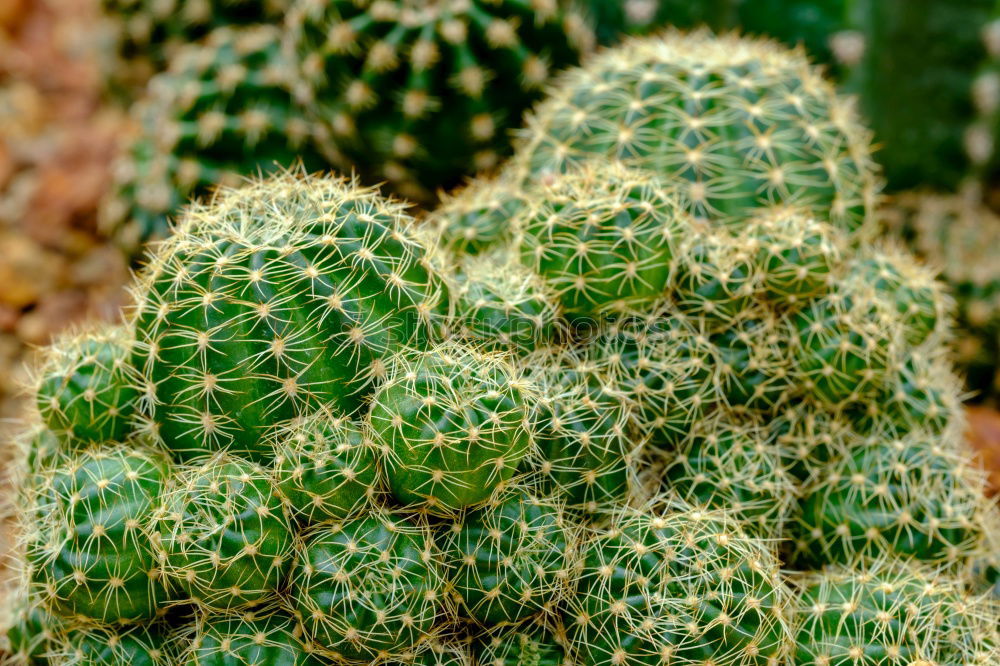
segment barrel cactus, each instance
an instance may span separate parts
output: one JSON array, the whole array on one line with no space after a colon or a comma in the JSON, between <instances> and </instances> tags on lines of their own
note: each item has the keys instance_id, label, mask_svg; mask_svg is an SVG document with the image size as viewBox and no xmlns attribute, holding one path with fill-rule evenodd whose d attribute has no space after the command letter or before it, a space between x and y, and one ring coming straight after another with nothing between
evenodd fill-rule
<instances>
[{"instance_id":1,"label":"barrel cactus","mask_svg":"<svg viewBox=\"0 0 1000 666\"><path fill-rule=\"evenodd\" d=\"M476 0L460 3L424 3L415 1L353 0L298 0L289 12L290 39L315 117L326 126L344 156L344 167L357 169L368 178L387 181L397 192L411 199L430 200L438 188L454 186L471 168L478 171L495 167L510 150L508 132L519 124L522 111L539 98L551 72L576 63L593 38L577 14L548 1Z\"/></svg>"},{"instance_id":2,"label":"barrel cactus","mask_svg":"<svg viewBox=\"0 0 1000 666\"><path fill-rule=\"evenodd\" d=\"M540 173L565 171L595 156L604 156L677 182L690 212L719 226L737 226L750 216L782 204L797 206L851 234L871 232L874 221L874 204L880 181L872 158L869 134L859 123L847 98L841 98L802 53L790 52L769 41L727 35L716 37L704 31L687 34L668 32L656 37L635 40L600 54L560 78L545 101L534 110L520 138L514 161L527 180Z\"/></svg>"},{"instance_id":3,"label":"barrel cactus","mask_svg":"<svg viewBox=\"0 0 1000 666\"><path fill-rule=\"evenodd\" d=\"M212 204L190 209L177 233L159 247L137 288L138 365L150 388L146 397L160 437L177 456L190 458L223 448L262 461L275 454L266 439L267 428L280 421L310 413L326 405L354 414L386 369L382 359L406 345L426 346L448 307L448 285L417 237L408 231L409 219L397 205L341 179L287 175L219 195Z\"/></svg>"}]
</instances>

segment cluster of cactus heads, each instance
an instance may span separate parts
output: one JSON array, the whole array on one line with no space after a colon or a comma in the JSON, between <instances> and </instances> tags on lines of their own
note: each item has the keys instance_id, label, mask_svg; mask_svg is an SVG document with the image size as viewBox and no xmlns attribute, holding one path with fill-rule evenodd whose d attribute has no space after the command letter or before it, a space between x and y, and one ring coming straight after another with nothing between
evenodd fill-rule
<instances>
[{"instance_id":1,"label":"cluster of cactus heads","mask_svg":"<svg viewBox=\"0 0 1000 666\"><path fill-rule=\"evenodd\" d=\"M988 665L1000 663L1000 607L977 592L979 571L1000 519L962 442L961 387L947 360L951 303L943 288L905 250L870 241L878 179L865 133L843 102L802 57L758 40L670 33L610 50L565 76L537 111L509 170L454 195L424 223L357 181L284 170L191 206L149 258L134 287L135 304L120 329L87 331L58 344L37 374L35 412L18 442L26 460L19 496L27 592L7 641L19 660L89 664L374 664L548 666L834 666ZM328 9L354 18L326 34L329 48L365 22L399 20L399 40L444 8L332 2ZM388 72L396 44L383 41L367 52L373 82ZM453 16L488 20L494 2L450 4ZM304 2L296 21L319 21L323 12Z\"/></svg>"}]
</instances>

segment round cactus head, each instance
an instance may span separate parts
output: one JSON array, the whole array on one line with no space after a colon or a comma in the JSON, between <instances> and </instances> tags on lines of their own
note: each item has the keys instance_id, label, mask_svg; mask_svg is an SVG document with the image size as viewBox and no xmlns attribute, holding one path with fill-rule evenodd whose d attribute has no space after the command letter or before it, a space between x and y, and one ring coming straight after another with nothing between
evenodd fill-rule
<instances>
[{"instance_id":1,"label":"round cactus head","mask_svg":"<svg viewBox=\"0 0 1000 666\"><path fill-rule=\"evenodd\" d=\"M688 226L688 219L680 204L653 175L596 160L582 165L565 174L554 176L550 184L541 186L528 197L526 208L518 218L517 241L522 262L539 274L558 295L566 311L577 317L596 316L602 313L650 306L661 295L671 276L671 261Z\"/></svg>"},{"instance_id":2,"label":"round cactus head","mask_svg":"<svg viewBox=\"0 0 1000 666\"><path fill-rule=\"evenodd\" d=\"M292 536L291 527L272 480L270 471L237 456L218 454L207 460L181 470L171 491L164 500L159 520L159 536L168 575L196 602L206 607L222 611L260 604L271 598L282 583L291 562Z\"/></svg>"},{"instance_id":3,"label":"round cactus head","mask_svg":"<svg viewBox=\"0 0 1000 666\"><path fill-rule=\"evenodd\" d=\"M292 69L280 50L281 32L276 26L262 25L250 27L222 27L215 30L201 43L187 45L171 58L170 69L154 77L134 113L139 125L114 168L115 188L102 207L102 223L108 232L116 234L120 243L132 251L146 239L167 235L169 224L190 199L206 195L219 183L235 185L245 178L302 164L310 172L326 167L325 143L292 100Z\"/></svg>"},{"instance_id":4,"label":"round cactus head","mask_svg":"<svg viewBox=\"0 0 1000 666\"><path fill-rule=\"evenodd\" d=\"M180 663L202 666L228 666L232 664L249 664L281 666L320 666L323 662L312 654L312 646L306 643L300 626L284 608L272 605L267 607L238 613L206 613L198 616L192 627L186 649L182 654Z\"/></svg>"},{"instance_id":5,"label":"round cactus head","mask_svg":"<svg viewBox=\"0 0 1000 666\"><path fill-rule=\"evenodd\" d=\"M2 619L5 630L0 642L0 647L6 654L2 663L12 666L29 666L36 663L43 663L57 653L59 649L55 642L66 623L64 619L48 610L39 598L12 599L8 596L12 606L9 616L5 615Z\"/></svg>"},{"instance_id":6,"label":"round cactus head","mask_svg":"<svg viewBox=\"0 0 1000 666\"><path fill-rule=\"evenodd\" d=\"M417 644L431 636L446 599L443 569L428 525L415 515L376 510L360 517L318 525L303 534L297 548L296 562L292 576L295 583L291 596L294 607L302 619L308 637L320 652L337 659L355 662L398 660L410 653Z\"/></svg>"},{"instance_id":7,"label":"round cactus head","mask_svg":"<svg viewBox=\"0 0 1000 666\"><path fill-rule=\"evenodd\" d=\"M47 348L36 392L37 407L49 429L71 449L81 449L90 445L121 441L130 431L138 397L136 374L130 364L130 346L131 332L123 326L104 326L66 336Z\"/></svg>"},{"instance_id":8,"label":"round cactus head","mask_svg":"<svg viewBox=\"0 0 1000 666\"><path fill-rule=\"evenodd\" d=\"M606 664L648 666L665 663L770 664L781 658L787 638L783 617L788 596L779 575L779 563L765 543L744 535L735 523L722 514L680 509L661 514L635 509L621 509L611 516L608 527L593 534L586 546L576 594L567 602L564 620L571 647L585 664Z\"/></svg>"},{"instance_id":9,"label":"round cactus head","mask_svg":"<svg viewBox=\"0 0 1000 666\"><path fill-rule=\"evenodd\" d=\"M48 663L70 666L170 666L177 663L174 647L168 636L163 635L157 628L138 626L127 628L97 625L79 625L65 629L52 643L54 649L46 656Z\"/></svg>"},{"instance_id":10,"label":"round cactus head","mask_svg":"<svg viewBox=\"0 0 1000 666\"><path fill-rule=\"evenodd\" d=\"M487 666L526 666L530 664L536 666L570 666L574 663L567 653L565 632L560 626L554 629L550 629L537 620L533 620L513 627L505 626L495 630L481 639L476 649L477 663Z\"/></svg>"},{"instance_id":11,"label":"round cactus head","mask_svg":"<svg viewBox=\"0 0 1000 666\"><path fill-rule=\"evenodd\" d=\"M472 169L479 171L495 167L510 150L509 134L529 105L541 97L542 88L553 70L576 63L581 49L592 39L578 17L548 0L469 0L461 3L414 0L298 0L289 13L290 37L314 114L329 130L345 158L343 166L359 169L367 178L387 181L396 191L410 199L432 199L437 188L453 186Z\"/></svg>"},{"instance_id":12,"label":"round cactus head","mask_svg":"<svg viewBox=\"0 0 1000 666\"><path fill-rule=\"evenodd\" d=\"M29 559L33 568L33 583L39 595L47 605L64 615L108 623L153 619L169 599L161 562L153 544L156 503L165 490L170 476L169 462L158 452L131 443L110 448L90 449L71 458L45 476L33 516L40 522L37 536L29 543Z\"/></svg>"},{"instance_id":13,"label":"round cactus head","mask_svg":"<svg viewBox=\"0 0 1000 666\"><path fill-rule=\"evenodd\" d=\"M274 466L277 488L290 507L292 514L302 522L311 523L344 518L367 508L374 502L380 490L380 473L377 462L377 451L368 425L321 411L279 426L272 435L276 453Z\"/></svg>"},{"instance_id":14,"label":"round cactus head","mask_svg":"<svg viewBox=\"0 0 1000 666\"><path fill-rule=\"evenodd\" d=\"M776 205L795 205L849 232L868 231L879 184L868 133L859 123L849 100L840 97L801 51L789 51L772 42L730 35L716 36L706 32L681 33L670 31L652 38L636 39L597 55L581 67L566 72L530 117L514 159L528 177L543 172L562 172L595 155L618 159L677 183L692 213L722 225L742 224L746 218Z\"/></svg>"},{"instance_id":15,"label":"round cactus head","mask_svg":"<svg viewBox=\"0 0 1000 666\"><path fill-rule=\"evenodd\" d=\"M348 414L356 410L384 368L381 359L404 345L425 346L448 306L447 287L421 243L409 231L411 222L400 207L344 179L284 175L220 193L210 205L190 208L179 230L158 248L137 289L138 363L151 389L147 399L161 439L179 456L192 457L223 448L259 460L271 458L273 450L263 438L269 426L327 405Z\"/></svg>"},{"instance_id":16,"label":"round cactus head","mask_svg":"<svg viewBox=\"0 0 1000 666\"><path fill-rule=\"evenodd\" d=\"M390 490L397 499L406 504L420 504L433 513L448 513L487 500L495 488L512 477L530 451L529 401L533 399L533 390L503 353L486 353L458 343L447 342L426 352L404 352L389 360L387 380L376 395L371 406L370 419L378 442L382 447Z\"/></svg>"},{"instance_id":17,"label":"round cactus head","mask_svg":"<svg viewBox=\"0 0 1000 666\"><path fill-rule=\"evenodd\" d=\"M463 515L449 531L442 533L440 542L445 564L450 568L451 586L461 603L460 613L486 626L516 622L542 611L552 612L565 595L568 588L576 539L575 530L559 499L541 494L529 484L514 484L501 488L482 506Z\"/></svg>"},{"instance_id":18,"label":"round cactus head","mask_svg":"<svg viewBox=\"0 0 1000 666\"><path fill-rule=\"evenodd\" d=\"M509 171L503 171L497 178L476 178L465 187L444 197L440 204L428 215L427 222L436 235L440 244L457 256L474 255L493 252L509 244L513 238L513 222L526 206L526 195Z\"/></svg>"}]
</instances>

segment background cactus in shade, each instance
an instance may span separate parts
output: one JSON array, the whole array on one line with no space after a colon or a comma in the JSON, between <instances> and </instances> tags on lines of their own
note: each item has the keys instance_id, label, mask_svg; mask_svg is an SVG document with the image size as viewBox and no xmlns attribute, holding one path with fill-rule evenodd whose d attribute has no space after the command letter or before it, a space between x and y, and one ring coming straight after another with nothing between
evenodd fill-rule
<instances>
[{"instance_id":1,"label":"background cactus in shade","mask_svg":"<svg viewBox=\"0 0 1000 666\"><path fill-rule=\"evenodd\" d=\"M479 178L470 182L467 186L444 196L441 202L426 218L426 223L435 233L439 244L457 256L491 253L510 244L513 238L513 222L526 207L526 195L518 185L509 170L493 178Z\"/></svg>"},{"instance_id":2,"label":"background cactus in shade","mask_svg":"<svg viewBox=\"0 0 1000 666\"><path fill-rule=\"evenodd\" d=\"M369 506L377 496L381 474L376 461L378 455L368 425L320 411L313 415L297 419L278 427L272 436L276 453L274 465L277 489L288 504L292 514L302 522L312 523L345 518Z\"/></svg>"},{"instance_id":3,"label":"background cactus in shade","mask_svg":"<svg viewBox=\"0 0 1000 666\"><path fill-rule=\"evenodd\" d=\"M280 606L271 605L267 607L236 613L199 615L185 638L188 644L180 656L180 663L196 666L229 666L233 663L260 666L318 666L324 662L312 655L312 646L304 643L301 628L288 611Z\"/></svg>"},{"instance_id":4,"label":"background cactus in shade","mask_svg":"<svg viewBox=\"0 0 1000 666\"><path fill-rule=\"evenodd\" d=\"M561 317L557 294L537 274L523 266L505 251L487 255L469 256L462 264L457 279L456 332L471 343L513 352L517 355L526 355L538 348L544 348L565 337L565 325Z\"/></svg>"},{"instance_id":5,"label":"background cactus in shade","mask_svg":"<svg viewBox=\"0 0 1000 666\"><path fill-rule=\"evenodd\" d=\"M717 398L714 374L719 363L708 337L680 315L662 308L652 308L661 315L650 320L629 318L600 329L586 344L583 353L584 359L605 379L610 390L624 397L632 405L632 420L640 432L649 437L649 443L658 446L668 446L684 437L692 425L702 419L711 409Z\"/></svg>"},{"instance_id":6,"label":"background cactus in shade","mask_svg":"<svg viewBox=\"0 0 1000 666\"><path fill-rule=\"evenodd\" d=\"M190 208L178 232L158 247L136 288L139 349L137 363L151 387L147 400L161 439L178 456L189 457L225 447L259 460L271 458L273 451L263 437L271 425L326 405L349 414L357 410L375 380L385 372L382 358L404 345L424 346L448 305L447 286L422 245L408 230L410 221L399 206L345 180L287 174L220 194L211 205Z\"/></svg>"},{"instance_id":7,"label":"background cactus in shade","mask_svg":"<svg viewBox=\"0 0 1000 666\"><path fill-rule=\"evenodd\" d=\"M377 659L383 661L402 658L420 641L430 636L446 602L444 571L429 528L417 515L375 510L367 515L341 522L323 523L305 533L297 547L297 559L292 575L291 601L304 624L307 636L319 652L340 660L369 662Z\"/></svg>"},{"instance_id":8,"label":"background cactus in shade","mask_svg":"<svg viewBox=\"0 0 1000 666\"><path fill-rule=\"evenodd\" d=\"M512 627L504 626L494 631L479 642L476 649L477 663L487 666L525 666L529 664L539 666L569 666L573 663L567 654L565 633L560 626L554 631L534 620Z\"/></svg>"},{"instance_id":9,"label":"background cactus in shade","mask_svg":"<svg viewBox=\"0 0 1000 666\"><path fill-rule=\"evenodd\" d=\"M512 477L519 466L530 452L529 403L534 393L504 353L487 353L449 341L426 352L404 351L387 362L387 378L373 399L370 416L377 443L383 447L389 487L396 499L405 504L420 504L434 514L447 514L488 499L495 488Z\"/></svg>"},{"instance_id":10,"label":"background cactus in shade","mask_svg":"<svg viewBox=\"0 0 1000 666\"><path fill-rule=\"evenodd\" d=\"M122 440L129 432L138 397L135 372L130 363L131 332L126 327L109 325L65 336L46 349L36 392L37 407L50 431L58 435L67 448L78 449L90 445Z\"/></svg>"},{"instance_id":11,"label":"background cactus in shade","mask_svg":"<svg viewBox=\"0 0 1000 666\"><path fill-rule=\"evenodd\" d=\"M988 664L1000 656L996 635L997 610L984 600L966 597L962 581L950 577L933 568L881 558L865 567L851 569L832 567L805 575L797 581L801 590L792 613L795 642L795 663L866 666L920 663Z\"/></svg>"},{"instance_id":12,"label":"background cactus in shade","mask_svg":"<svg viewBox=\"0 0 1000 666\"><path fill-rule=\"evenodd\" d=\"M177 663L173 645L168 637L160 633L159 628L149 628L140 626L124 629L95 625L79 625L59 634L57 639L52 642L52 648L48 658L49 663L71 666L170 666Z\"/></svg>"},{"instance_id":13,"label":"background cactus in shade","mask_svg":"<svg viewBox=\"0 0 1000 666\"><path fill-rule=\"evenodd\" d=\"M293 534L283 506L273 484L270 471L236 456L218 454L202 463L180 470L171 492L166 497L158 517L159 537L168 576L194 601L210 609L225 611L267 602L282 584L291 564Z\"/></svg>"},{"instance_id":14,"label":"background cactus in shade","mask_svg":"<svg viewBox=\"0 0 1000 666\"><path fill-rule=\"evenodd\" d=\"M345 158L344 168L357 168L367 179L384 180L401 195L418 200L432 199L436 189L454 186L471 170L492 169L510 151L508 131L519 124L522 112L541 96L543 86L552 72L575 63L593 39L582 20L571 11L562 11L555 2L507 0L497 1L472 0L464 3L425 3L413 1L298 0L288 15L291 39L315 117L326 125Z\"/></svg>"},{"instance_id":15,"label":"background cactus in shade","mask_svg":"<svg viewBox=\"0 0 1000 666\"><path fill-rule=\"evenodd\" d=\"M698 424L674 451L652 451L653 456L661 461L662 486L659 490L675 496L689 505L707 510L727 510L744 522L751 533L766 536L779 531L791 512L795 497L795 489L792 478L785 468L788 456L768 438L764 427L752 422L734 420L724 415L716 415Z\"/></svg>"},{"instance_id":16,"label":"background cactus in shade","mask_svg":"<svg viewBox=\"0 0 1000 666\"><path fill-rule=\"evenodd\" d=\"M991 399L1000 392L1000 376L996 369L1000 364L1000 262L996 261L995 248L1000 246L1000 219L988 209L966 196L950 196L919 193L908 193L897 196L883 211L883 218L892 233L907 240L910 247L926 261L927 265L940 270L940 278L947 284L957 303L953 359L976 400Z\"/></svg>"},{"instance_id":17,"label":"background cactus in shade","mask_svg":"<svg viewBox=\"0 0 1000 666\"><path fill-rule=\"evenodd\" d=\"M550 356L547 350L535 354L525 362L531 381L538 387L539 398L533 411L532 424L539 455L542 483L580 514L575 517L585 520L599 510L626 500L638 489L637 464L646 439L634 434L631 425L632 407L623 396L607 389L608 380L573 353Z\"/></svg>"},{"instance_id":18,"label":"background cactus in shade","mask_svg":"<svg viewBox=\"0 0 1000 666\"><path fill-rule=\"evenodd\" d=\"M461 604L459 613L486 625L517 622L541 611L554 612L565 596L571 581L574 551L577 539L576 530L559 498L541 494L529 483L502 487L482 506L460 517L451 530L442 534L440 544L452 588Z\"/></svg>"},{"instance_id":19,"label":"background cactus in shade","mask_svg":"<svg viewBox=\"0 0 1000 666\"><path fill-rule=\"evenodd\" d=\"M713 512L674 510L662 514L624 508L612 516L608 527L593 534L585 546L585 559L579 573L577 594L567 602L564 621L571 646L582 663L592 666L600 664L643 665L664 663L768 664L781 659L787 630L782 617L787 601L776 558L763 542L743 535L737 523Z\"/></svg>"},{"instance_id":20,"label":"background cactus in shade","mask_svg":"<svg viewBox=\"0 0 1000 666\"><path fill-rule=\"evenodd\" d=\"M156 550L151 542L156 501L164 491L170 477L170 468L165 458L157 452L132 444L102 449L91 449L65 461L45 477L45 486L37 492L37 508L22 517L38 533L32 535L28 547L32 587L44 604L63 617L113 623L153 619L170 597Z\"/></svg>"},{"instance_id":21,"label":"background cactus in shade","mask_svg":"<svg viewBox=\"0 0 1000 666\"><path fill-rule=\"evenodd\" d=\"M877 439L843 452L805 484L801 509L794 528L796 561L807 564L840 563L850 565L884 556L906 557L953 568L962 566L982 550L984 543L983 525L988 506L984 503L984 480L959 451L949 449L947 441L916 431L906 437L893 440Z\"/></svg>"},{"instance_id":22,"label":"background cactus in shade","mask_svg":"<svg viewBox=\"0 0 1000 666\"><path fill-rule=\"evenodd\" d=\"M518 219L517 243L522 262L542 276L559 297L567 313L578 316L595 316L603 312L646 307L656 300L669 280L671 262L688 221L676 199L667 193L663 184L650 175L626 169L615 163L593 161L553 179L552 185L542 187L528 199L527 208Z\"/></svg>"},{"instance_id":23,"label":"background cactus in shade","mask_svg":"<svg viewBox=\"0 0 1000 666\"><path fill-rule=\"evenodd\" d=\"M827 65L836 64L838 59L835 54L838 37L848 26L849 12L852 6L852 0L733 0L738 7L735 24L747 33L768 36L791 46L802 44L810 59Z\"/></svg>"},{"instance_id":24,"label":"background cactus in shade","mask_svg":"<svg viewBox=\"0 0 1000 666\"><path fill-rule=\"evenodd\" d=\"M207 194L218 184L237 185L242 179L302 164L310 173L328 166L327 143L294 102L291 94L293 72L280 50L281 31L272 26L218 27L202 42L186 46L171 58L170 69L154 78L133 113L138 125L114 167L115 184L102 209L102 224L107 232L116 234L120 242L131 250L149 238L161 237L189 199Z\"/></svg>"},{"instance_id":25,"label":"background cactus in shade","mask_svg":"<svg viewBox=\"0 0 1000 666\"><path fill-rule=\"evenodd\" d=\"M13 594L7 597L12 606L5 634L0 641L0 649L7 653L0 662L12 666L28 666L35 663L45 663L48 656L53 654L54 650L53 642L64 627L65 622L57 615L51 613L36 599L17 599Z\"/></svg>"},{"instance_id":26,"label":"background cactus in shade","mask_svg":"<svg viewBox=\"0 0 1000 666\"><path fill-rule=\"evenodd\" d=\"M872 232L875 196L880 186L867 131L858 123L849 101L841 98L802 54L788 51L768 41L698 32L686 35L670 31L655 38L636 40L593 57L584 67L567 71L529 118L513 160L526 178L548 171L562 172L594 156L610 157L677 182L691 212L724 227L743 223L747 217L779 205L794 205L851 233Z\"/></svg>"},{"instance_id":27,"label":"background cactus in shade","mask_svg":"<svg viewBox=\"0 0 1000 666\"><path fill-rule=\"evenodd\" d=\"M791 309L827 292L833 286L831 282L836 278L843 253L842 237L830 226L794 210L779 210L771 214L750 220L741 240L750 251L756 250L755 265L761 274L762 286L767 299L776 309Z\"/></svg>"}]
</instances>

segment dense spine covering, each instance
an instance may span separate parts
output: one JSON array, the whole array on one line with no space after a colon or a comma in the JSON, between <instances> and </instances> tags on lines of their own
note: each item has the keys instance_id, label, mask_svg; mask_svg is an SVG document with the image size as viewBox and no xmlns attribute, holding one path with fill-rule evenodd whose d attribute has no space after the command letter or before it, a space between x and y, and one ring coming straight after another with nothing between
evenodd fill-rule
<instances>
[{"instance_id":1,"label":"dense spine covering","mask_svg":"<svg viewBox=\"0 0 1000 666\"><path fill-rule=\"evenodd\" d=\"M298 545L291 594L292 604L301 618L308 638L319 652L340 660L359 662L383 661L404 658L419 642L433 635L435 623L445 612L445 574L428 525L417 515L375 510L367 515L339 522L323 523L306 532Z\"/></svg>"},{"instance_id":2,"label":"dense spine covering","mask_svg":"<svg viewBox=\"0 0 1000 666\"><path fill-rule=\"evenodd\" d=\"M429 200L438 188L455 186L470 170L493 169L510 150L508 132L520 123L520 114L539 98L551 72L576 63L592 39L579 16L547 0L467 0L463 2L419 2L415 0L298 0L289 13L290 39L315 117L326 126L344 157L343 167L358 169L366 178L387 181L394 190L411 199Z\"/></svg>"},{"instance_id":3,"label":"dense spine covering","mask_svg":"<svg viewBox=\"0 0 1000 666\"><path fill-rule=\"evenodd\" d=\"M567 652L564 630L552 630L537 621L512 627L501 627L482 639L476 647L477 663L487 666L525 666L529 664L536 666L569 666L573 663Z\"/></svg>"},{"instance_id":4,"label":"dense spine covering","mask_svg":"<svg viewBox=\"0 0 1000 666\"><path fill-rule=\"evenodd\" d=\"M507 170L494 178L479 178L460 189L444 196L441 202L427 217L426 223L434 232L440 245L458 257L491 253L510 244L513 239L514 221L526 207L526 193L520 189L511 171Z\"/></svg>"},{"instance_id":5,"label":"dense spine covering","mask_svg":"<svg viewBox=\"0 0 1000 666\"><path fill-rule=\"evenodd\" d=\"M102 208L102 222L107 232L115 234L121 244L134 251L145 240L163 237L189 200L209 194L219 184L234 186L244 179L301 165L311 172L328 166L328 144L295 103L292 90L294 84L291 66L281 53L281 31L273 26L216 28L203 42L186 46L171 58L171 67L151 80L147 93L133 112L137 126L114 167L115 183Z\"/></svg>"},{"instance_id":6,"label":"dense spine covering","mask_svg":"<svg viewBox=\"0 0 1000 666\"><path fill-rule=\"evenodd\" d=\"M175 486L165 498L158 516L159 538L168 577L193 601L212 610L226 611L260 604L270 599L282 585L292 560L292 529L268 470L235 456L219 454L203 462L180 471Z\"/></svg>"},{"instance_id":7,"label":"dense spine covering","mask_svg":"<svg viewBox=\"0 0 1000 666\"><path fill-rule=\"evenodd\" d=\"M171 473L169 463L160 453L136 445L120 445L109 448L91 449L69 459L45 476L44 485L38 492L37 507L26 519L41 522L28 546L28 557L32 567L32 584L43 602L61 615L109 623L149 620L155 617L171 597L154 540L156 503L167 488Z\"/></svg>"},{"instance_id":8,"label":"dense spine covering","mask_svg":"<svg viewBox=\"0 0 1000 666\"><path fill-rule=\"evenodd\" d=\"M191 635L185 636L187 643L178 663L188 666L229 666L233 664L242 664L264 666L318 666L324 662L312 655L312 646L305 643L301 628L288 611L281 607L270 606L265 608L237 613L200 615L191 628Z\"/></svg>"},{"instance_id":9,"label":"dense spine covering","mask_svg":"<svg viewBox=\"0 0 1000 666\"><path fill-rule=\"evenodd\" d=\"M91 626L84 625L62 632L52 644L52 649L46 657L49 663L70 666L172 666L177 661L169 637L165 636L156 628L137 627L122 629L97 625Z\"/></svg>"},{"instance_id":10,"label":"dense spine covering","mask_svg":"<svg viewBox=\"0 0 1000 666\"><path fill-rule=\"evenodd\" d=\"M503 352L482 352L459 343L447 342L426 352L404 351L387 362L387 379L373 399L369 417L379 445L383 448L389 488L397 500L405 504L419 504L434 514L447 514L488 499L495 488L512 477L522 462L531 452L528 403L534 391Z\"/></svg>"},{"instance_id":11,"label":"dense spine covering","mask_svg":"<svg viewBox=\"0 0 1000 666\"><path fill-rule=\"evenodd\" d=\"M513 160L528 180L534 174L565 171L595 156L614 158L677 183L690 212L720 226L737 226L747 217L783 204L797 206L851 234L872 232L875 198L880 185L867 132L858 122L847 98L840 98L802 53L787 51L771 42L728 35L714 37L704 31L686 34L668 32L655 38L637 39L597 55L580 68L567 71L529 118Z\"/></svg>"},{"instance_id":12,"label":"dense spine covering","mask_svg":"<svg viewBox=\"0 0 1000 666\"><path fill-rule=\"evenodd\" d=\"M157 249L137 288L138 365L150 386L146 405L165 444L179 456L190 457L224 448L260 460L271 458L274 451L264 438L267 426L327 406L355 413L385 369L383 358L405 345L427 346L448 307L448 287L420 241L409 230L409 220L399 206L345 180L288 175L221 194L211 205L190 208L179 230Z\"/></svg>"},{"instance_id":13,"label":"dense spine covering","mask_svg":"<svg viewBox=\"0 0 1000 666\"><path fill-rule=\"evenodd\" d=\"M132 332L121 326L109 326L66 336L47 349L36 391L37 407L49 431L58 435L68 449L81 449L89 445L120 441L129 433L138 397L136 373L130 364Z\"/></svg>"}]
</instances>

